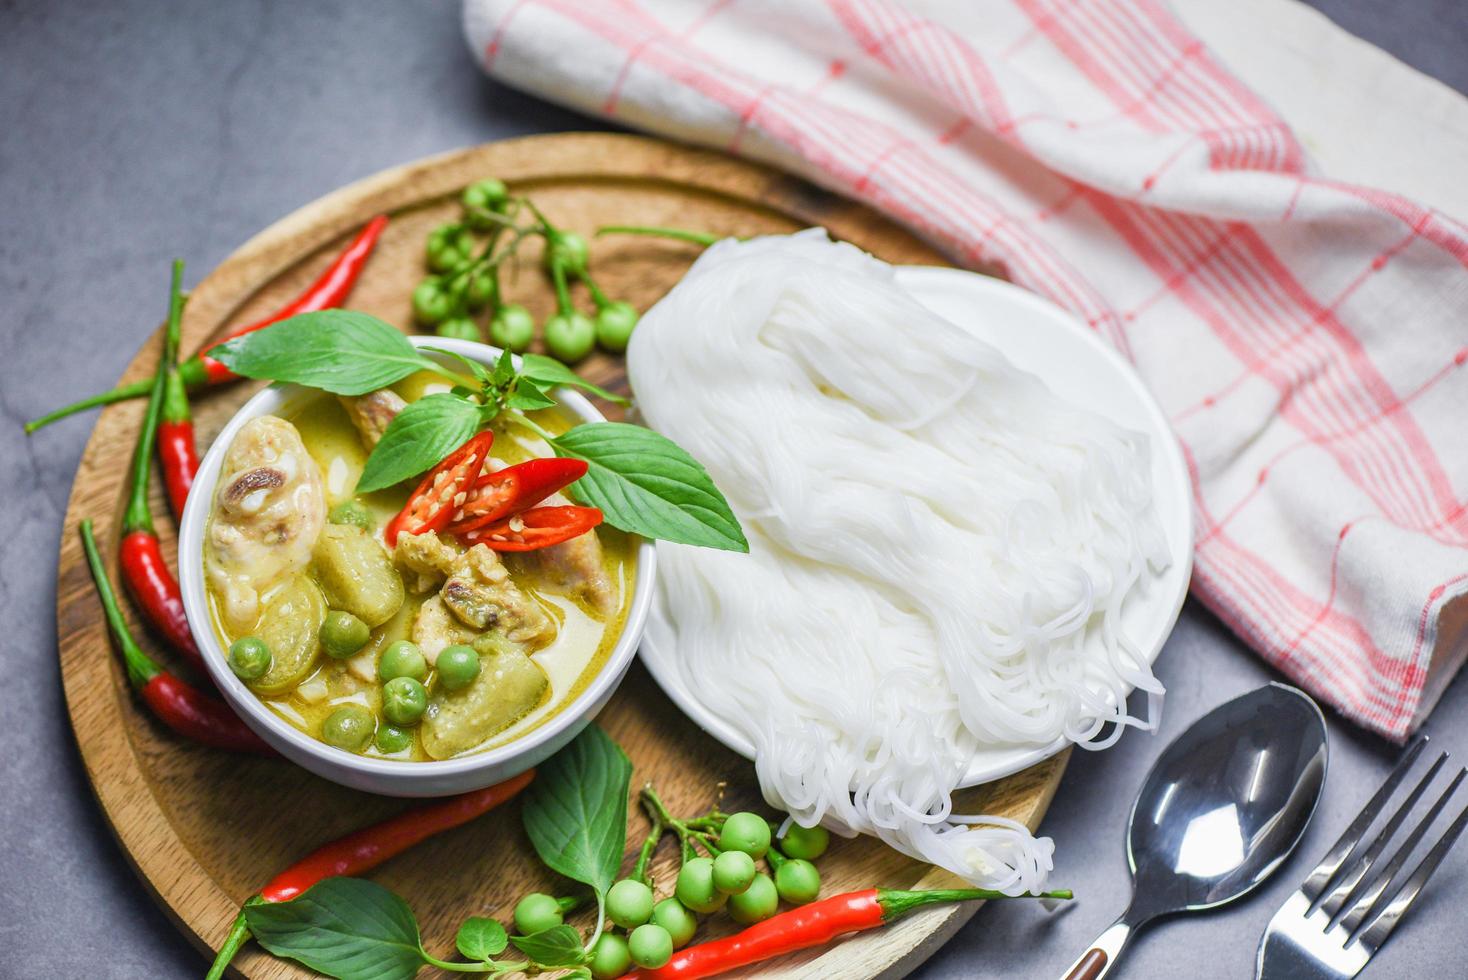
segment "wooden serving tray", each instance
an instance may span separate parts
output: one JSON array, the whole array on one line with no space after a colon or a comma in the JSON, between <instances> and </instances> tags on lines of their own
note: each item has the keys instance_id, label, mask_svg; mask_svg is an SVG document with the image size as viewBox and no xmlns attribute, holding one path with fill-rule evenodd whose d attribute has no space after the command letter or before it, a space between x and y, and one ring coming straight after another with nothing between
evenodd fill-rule
<instances>
[{"instance_id":1,"label":"wooden serving tray","mask_svg":"<svg viewBox=\"0 0 1468 980\"><path fill-rule=\"evenodd\" d=\"M203 280L192 293L183 323L183 351L191 354L228 326L264 316L298 293L371 215L389 211L393 217L348 304L409 329L409 292L425 274L422 249L427 230L458 215L457 192L472 180L496 175L534 198L553 221L586 234L603 224L672 225L731 234L782 233L818 224L893 263L946 264L936 252L885 218L787 175L710 152L629 135L571 134L514 139L439 156L370 177L309 204L248 241ZM77 530L81 518L94 518L106 555L115 556L125 474L144 406L136 400L102 411L79 466L66 515L59 562L57 608L61 669L68 709L88 775L111 826L141 879L203 955L213 955L243 900L284 865L327 840L401 810L406 802L344 789L285 762L229 755L185 742L154 721L131 692L92 589ZM511 804L392 861L371 875L413 905L429 950L449 956L457 923L470 914L491 914L506 922L516 898L532 889L559 891L556 881L536 860L521 827L518 804ZM626 749L635 765L634 788L652 780L675 813L702 813L722 791L725 810L759 804L752 766L705 735L664 696L638 664L598 720ZM889 928L768 965L757 975L772 977L897 977L908 973L974 913L971 905L928 910ZM695 245L618 236L594 243L594 271L606 292L646 309L673 285L699 253ZM866 886L927 887L954 883L946 876L863 837L837 841L820 863L824 895ZM1068 758L1064 754L968 794L959 810L1002 814L1038 826ZM195 408L201 452L258 384L243 381L196 397ZM551 311L553 294L530 248L525 263L506 279L507 294L541 319ZM251 978L304 977L308 972L250 945L236 961L238 973ZM605 386L626 390L621 358L597 353L580 370ZM151 375L157 358L157 335L128 365L123 382ZM157 478L153 503L166 553L174 550L174 527ZM655 866L659 894L670 892L677 849L666 840ZM635 850L646 824L634 805L628 850ZM171 659L134 618L134 626L160 659ZM699 939L731 927L726 917L714 917ZM157 269L161 310L167 270Z\"/></svg>"}]
</instances>

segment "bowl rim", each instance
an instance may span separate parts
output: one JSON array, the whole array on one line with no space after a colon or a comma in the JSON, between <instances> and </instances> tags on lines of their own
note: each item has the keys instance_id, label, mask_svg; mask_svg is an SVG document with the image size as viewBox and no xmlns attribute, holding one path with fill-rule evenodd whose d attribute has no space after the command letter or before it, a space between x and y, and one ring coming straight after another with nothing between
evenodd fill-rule
<instances>
[{"instance_id":1,"label":"bowl rim","mask_svg":"<svg viewBox=\"0 0 1468 980\"><path fill-rule=\"evenodd\" d=\"M284 752L293 763L339 783L330 770L343 769L387 783L413 784L435 782L508 765L590 719L588 714L620 684L639 646L654 596L657 551L652 540L635 536L637 561L632 600L622 631L608 659L579 694L544 723L502 746L446 760L422 761L383 759L347 752L313 738L273 712L228 668L226 651L211 627L203 565L204 532L212 508L223 456L240 428L249 420L278 410L311 389L295 384L271 384L252 396L239 408L215 438L202 460L180 522L178 570L186 616L206 669L226 701L256 733L271 742L280 741L322 763L320 768L309 766ZM424 336L408 336L416 348L436 348L461 355L492 367L502 354L501 349L479 342ZM582 394L567 388L558 388L555 393L560 404L583 422L603 422L607 419Z\"/></svg>"}]
</instances>

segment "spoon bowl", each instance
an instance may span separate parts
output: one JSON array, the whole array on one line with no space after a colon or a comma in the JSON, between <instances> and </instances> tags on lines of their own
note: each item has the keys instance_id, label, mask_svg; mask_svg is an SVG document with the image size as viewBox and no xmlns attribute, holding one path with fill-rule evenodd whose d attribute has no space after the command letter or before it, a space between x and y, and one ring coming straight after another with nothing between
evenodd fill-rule
<instances>
[{"instance_id":1,"label":"spoon bowl","mask_svg":"<svg viewBox=\"0 0 1468 980\"><path fill-rule=\"evenodd\" d=\"M1311 819L1323 787L1328 760L1325 722L1312 699L1292 687L1272 683L1219 706L1189 727L1168 746L1149 772L1133 805L1127 833L1127 854L1133 878L1133 898L1127 910L1065 974L1066 980L1096 980L1105 975L1135 928L1161 915L1212 908L1247 894L1275 871L1295 847Z\"/></svg>"}]
</instances>

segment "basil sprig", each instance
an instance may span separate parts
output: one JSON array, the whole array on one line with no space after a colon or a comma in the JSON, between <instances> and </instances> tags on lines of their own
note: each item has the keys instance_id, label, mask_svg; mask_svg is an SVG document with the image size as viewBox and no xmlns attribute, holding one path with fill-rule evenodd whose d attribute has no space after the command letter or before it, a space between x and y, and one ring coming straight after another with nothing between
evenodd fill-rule
<instances>
[{"instance_id":1,"label":"basil sprig","mask_svg":"<svg viewBox=\"0 0 1468 980\"><path fill-rule=\"evenodd\" d=\"M554 437L521 414L554 406L556 388L576 388L619 403L626 399L582 378L557 360L530 353L517 360L506 351L492 368L449 351L424 348L460 361L469 374L457 374L416 348L393 327L369 315L351 311L329 310L296 316L221 344L210 352L238 375L305 385L341 395L359 395L390 385L418 371L431 371L454 382L451 391L429 395L409 405L390 424L367 461L356 491L367 493L416 477L438 463L505 410L546 439L557 453L586 460L589 473L569 489L582 503L600 508L610 526L649 538L746 553L749 546L736 517L704 467L669 439L643 427L619 423L586 423Z\"/></svg>"},{"instance_id":2,"label":"basil sprig","mask_svg":"<svg viewBox=\"0 0 1468 980\"><path fill-rule=\"evenodd\" d=\"M590 886L597 897L599 934L606 893L615 881L625 847L628 796L632 766L622 749L597 726L589 725L574 741L538 768L537 777L526 792L523 814L525 830L542 862L563 876Z\"/></svg>"},{"instance_id":3,"label":"basil sprig","mask_svg":"<svg viewBox=\"0 0 1468 980\"><path fill-rule=\"evenodd\" d=\"M527 936L510 936L499 922L480 916L468 918L459 929L454 942L463 961L446 962L425 951L415 915L404 900L386 888L361 878L327 878L293 899L279 903L251 902L245 908L246 921L254 937L273 955L293 959L318 972L342 980L411 980L425 964L461 973L502 974L528 970L570 969L562 976L589 978L587 945L578 929L564 924ZM592 942L601 934L603 901L618 872L625 848L631 764L620 747L594 723L542 766L524 797L523 822L533 847L548 868L595 889L599 910L597 927L590 934ZM510 945L520 955L514 959L498 959Z\"/></svg>"}]
</instances>

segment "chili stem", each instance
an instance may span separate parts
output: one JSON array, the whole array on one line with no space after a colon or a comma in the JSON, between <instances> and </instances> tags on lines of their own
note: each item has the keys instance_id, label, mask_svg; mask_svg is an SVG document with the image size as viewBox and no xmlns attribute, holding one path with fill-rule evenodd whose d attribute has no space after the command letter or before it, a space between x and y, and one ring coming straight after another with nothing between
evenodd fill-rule
<instances>
[{"instance_id":1,"label":"chili stem","mask_svg":"<svg viewBox=\"0 0 1468 980\"><path fill-rule=\"evenodd\" d=\"M143 428L132 459L132 481L123 524L123 534L138 531L154 533L154 525L147 498L151 463L156 439L157 426L162 410L168 367L172 362L169 335L174 333L183 307L181 287L183 262L176 259L173 265L169 309L169 325L165 332L164 347L155 376L143 422Z\"/></svg>"},{"instance_id":2,"label":"chili stem","mask_svg":"<svg viewBox=\"0 0 1468 980\"><path fill-rule=\"evenodd\" d=\"M612 225L599 228L593 237L600 237L606 234L626 234L675 239L708 247L729 236L722 236L710 233L665 227Z\"/></svg>"},{"instance_id":3,"label":"chili stem","mask_svg":"<svg viewBox=\"0 0 1468 980\"><path fill-rule=\"evenodd\" d=\"M243 908L236 918L224 942L221 946L204 980L220 980L229 964L251 936Z\"/></svg>"},{"instance_id":4,"label":"chili stem","mask_svg":"<svg viewBox=\"0 0 1468 980\"><path fill-rule=\"evenodd\" d=\"M24 424L24 431L29 435L54 422L89 409L147 395L152 389L154 381L150 378L117 387L109 391L99 393L48 413Z\"/></svg>"},{"instance_id":5,"label":"chili stem","mask_svg":"<svg viewBox=\"0 0 1468 980\"><path fill-rule=\"evenodd\" d=\"M965 889L939 889L919 891L907 891L878 889L877 894L884 922L890 922L916 909L930 905L955 903L980 900L996 900L1016 898L1035 898L1069 900L1073 898L1073 892L1068 889L1012 896L997 890L969 888Z\"/></svg>"},{"instance_id":6,"label":"chili stem","mask_svg":"<svg viewBox=\"0 0 1468 980\"><path fill-rule=\"evenodd\" d=\"M122 615L118 602L95 541L92 519L85 519L79 524L85 553L108 624L122 651L130 683L134 686L140 688L162 672L162 668L145 653L132 636Z\"/></svg>"}]
</instances>

